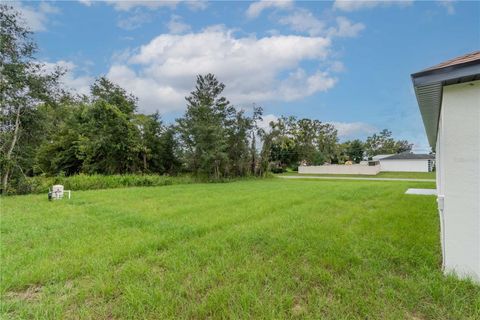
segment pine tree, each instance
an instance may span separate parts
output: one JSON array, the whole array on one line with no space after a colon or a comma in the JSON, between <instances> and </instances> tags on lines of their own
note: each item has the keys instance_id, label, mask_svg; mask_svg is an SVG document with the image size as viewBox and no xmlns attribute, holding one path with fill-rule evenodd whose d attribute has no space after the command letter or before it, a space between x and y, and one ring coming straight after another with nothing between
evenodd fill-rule
<instances>
[{"instance_id":1,"label":"pine tree","mask_svg":"<svg viewBox=\"0 0 480 320\"><path fill-rule=\"evenodd\" d=\"M221 178L225 173L228 166L228 128L234 120L236 111L226 98L221 95L225 87L225 85L217 80L213 74L197 76L196 89L186 98L187 102L187 109L183 118L177 120L177 126L180 136L186 161L190 170L196 174L205 174L212 178L217 179Z\"/></svg>"}]
</instances>

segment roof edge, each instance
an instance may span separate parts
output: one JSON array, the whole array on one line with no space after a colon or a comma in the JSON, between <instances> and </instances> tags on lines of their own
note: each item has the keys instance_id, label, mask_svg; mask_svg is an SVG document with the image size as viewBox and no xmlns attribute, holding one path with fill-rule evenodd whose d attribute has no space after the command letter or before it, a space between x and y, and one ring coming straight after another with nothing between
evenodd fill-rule
<instances>
[{"instance_id":1,"label":"roof edge","mask_svg":"<svg viewBox=\"0 0 480 320\"><path fill-rule=\"evenodd\" d=\"M476 51L471 53L452 59L433 67L411 74L411 78L422 118L429 143L432 148L435 148L438 131L438 125L443 97L443 87L454 84L480 80L480 51Z\"/></svg>"},{"instance_id":2,"label":"roof edge","mask_svg":"<svg viewBox=\"0 0 480 320\"><path fill-rule=\"evenodd\" d=\"M448 73L453 71L457 69L459 69L470 66L471 65L475 65L480 63L479 60L472 60L463 63L452 65L434 69L428 69L424 70L411 74L411 78L416 78L427 75L434 74Z\"/></svg>"},{"instance_id":3,"label":"roof edge","mask_svg":"<svg viewBox=\"0 0 480 320\"><path fill-rule=\"evenodd\" d=\"M457 79L460 79L464 77L473 75L480 74L480 59L459 65L451 66L440 69L430 70L412 74L411 76L414 86L418 86L430 84L438 82L440 83Z\"/></svg>"},{"instance_id":4,"label":"roof edge","mask_svg":"<svg viewBox=\"0 0 480 320\"><path fill-rule=\"evenodd\" d=\"M396 158L392 156L393 158L388 157L386 158L379 159L378 161L382 161L386 160L390 161L395 160L413 160L417 161L424 160L433 160L436 158L434 157L430 158L424 157L426 158Z\"/></svg>"}]
</instances>

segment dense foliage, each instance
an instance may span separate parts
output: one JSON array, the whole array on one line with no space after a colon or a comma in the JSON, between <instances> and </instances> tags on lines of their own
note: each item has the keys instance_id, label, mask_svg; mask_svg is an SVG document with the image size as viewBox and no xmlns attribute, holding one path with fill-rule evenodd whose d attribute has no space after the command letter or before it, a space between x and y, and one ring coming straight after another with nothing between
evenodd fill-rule
<instances>
[{"instance_id":1,"label":"dense foliage","mask_svg":"<svg viewBox=\"0 0 480 320\"><path fill-rule=\"evenodd\" d=\"M204 76L197 76L196 90L187 97L187 109L184 116L177 120L177 127L184 157L188 169L195 174L204 174L218 179L227 176L241 176L247 174L250 168L248 153L248 136L253 127L251 118L246 117L243 111L237 111L225 97L221 96L225 86L216 79L214 75L208 74Z\"/></svg>"},{"instance_id":2,"label":"dense foliage","mask_svg":"<svg viewBox=\"0 0 480 320\"><path fill-rule=\"evenodd\" d=\"M58 69L51 73L45 72L43 65L35 61L34 56L37 48L35 43L31 38L31 32L19 22L21 18L19 13L4 5L0 5L0 119L1 123L0 132L0 169L2 173L2 189L6 190L10 177L18 171L22 171L22 167L33 152L31 145L37 143L37 137L31 132L38 128L36 107L42 102L50 103L55 100L57 93L55 91L58 78L61 73ZM22 148L17 147L22 144Z\"/></svg>"},{"instance_id":3,"label":"dense foliage","mask_svg":"<svg viewBox=\"0 0 480 320\"><path fill-rule=\"evenodd\" d=\"M392 136L392 132L384 128L379 134L373 134L372 136L368 137L365 143L365 150L366 154L370 157L381 154L390 154L406 152L410 151L412 149L412 145L406 140L400 140L396 141Z\"/></svg>"},{"instance_id":4,"label":"dense foliage","mask_svg":"<svg viewBox=\"0 0 480 320\"><path fill-rule=\"evenodd\" d=\"M172 175L184 173L216 181L233 177L262 176L269 171L283 171L287 168L295 169L299 164L314 165L329 163L359 162L366 157L381 153L394 153L411 150L411 145L406 141L395 141L388 130L375 134L364 142L357 140L340 143L334 125L317 120L281 117L264 128L258 127L262 120L262 108L257 106L249 113L234 107L223 94L225 87L213 74L197 76L195 89L186 98L186 113L172 124L165 124L158 113L150 114L139 113L137 98L105 77L100 77L92 84L89 95L77 96L63 90L60 80L65 70L57 69L51 72L35 58L37 48L30 31L22 23L19 13L7 5L0 5L0 74L1 121L0 126L0 165L3 193L24 193L31 189L31 176L60 177L82 174L122 175L129 174L149 174Z\"/></svg>"},{"instance_id":5,"label":"dense foliage","mask_svg":"<svg viewBox=\"0 0 480 320\"><path fill-rule=\"evenodd\" d=\"M269 134L271 139L271 159L278 166L283 166L294 167L301 163L308 165L322 164L325 162L334 162L336 158L336 147L338 142L337 131L333 125L316 120L306 119L299 119L293 117L281 117L275 122L270 123L271 130Z\"/></svg>"},{"instance_id":6,"label":"dense foliage","mask_svg":"<svg viewBox=\"0 0 480 320\"><path fill-rule=\"evenodd\" d=\"M54 185L59 184L63 185L66 190L83 190L106 189L130 187L161 186L181 184L188 184L200 181L189 175L171 176L152 174L145 174L141 175L135 174L113 175L106 175L92 174L93 175L80 174L69 176L35 176L24 179L16 186L18 194L43 193Z\"/></svg>"},{"instance_id":7,"label":"dense foliage","mask_svg":"<svg viewBox=\"0 0 480 320\"><path fill-rule=\"evenodd\" d=\"M163 125L158 114L147 115L135 113L136 107L136 99L126 94L124 90L104 78L100 78L93 84L91 97L85 97L81 100L75 99L69 99L56 106L45 105L38 109L44 120L39 133L45 137L37 149L34 174L44 173L50 175L64 174L69 175L80 173L122 174L129 173L174 173L178 170L179 164L173 153L171 128Z\"/></svg>"}]
</instances>

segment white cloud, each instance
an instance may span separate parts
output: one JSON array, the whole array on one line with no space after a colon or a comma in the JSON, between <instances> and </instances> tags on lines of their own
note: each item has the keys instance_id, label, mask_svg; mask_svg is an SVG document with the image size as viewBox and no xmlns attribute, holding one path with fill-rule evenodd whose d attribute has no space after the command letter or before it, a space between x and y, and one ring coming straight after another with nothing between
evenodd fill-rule
<instances>
[{"instance_id":1,"label":"white cloud","mask_svg":"<svg viewBox=\"0 0 480 320\"><path fill-rule=\"evenodd\" d=\"M142 1L138 0L134 1L124 1L110 0L106 0L107 3L113 6L115 10L122 11L128 11L135 8L142 7L154 10L163 7L175 8L180 1L158 1L150 0Z\"/></svg>"},{"instance_id":2,"label":"white cloud","mask_svg":"<svg viewBox=\"0 0 480 320\"><path fill-rule=\"evenodd\" d=\"M454 0L443 0L438 2L438 4L442 6L446 9L448 14L451 15L455 14Z\"/></svg>"},{"instance_id":3,"label":"white cloud","mask_svg":"<svg viewBox=\"0 0 480 320\"><path fill-rule=\"evenodd\" d=\"M287 25L295 31L302 32L306 32L309 34L314 36L322 34L325 30L325 22L318 19L308 10L302 8L296 10L290 15L281 18L279 21L280 24Z\"/></svg>"},{"instance_id":4,"label":"white cloud","mask_svg":"<svg viewBox=\"0 0 480 320\"><path fill-rule=\"evenodd\" d=\"M79 0L77 1L86 6L91 6L93 4L93 0Z\"/></svg>"},{"instance_id":5,"label":"white cloud","mask_svg":"<svg viewBox=\"0 0 480 320\"><path fill-rule=\"evenodd\" d=\"M299 66L302 61L324 62L330 55L330 40L323 37L286 36L280 35L261 38L251 37L235 37L232 31L220 26L214 26L200 32L182 35L162 34L132 53L126 62L115 63L108 72L108 77L138 96L141 109L149 112L157 110L166 112L185 109L184 97L194 88L196 74L214 73L227 87L225 94L233 103L238 104L277 100L290 101L328 90L334 86L337 80L329 74L327 70L315 70L308 73Z\"/></svg>"},{"instance_id":6,"label":"white cloud","mask_svg":"<svg viewBox=\"0 0 480 320\"><path fill-rule=\"evenodd\" d=\"M337 73L344 72L346 71L346 67L344 65L341 61L333 61L329 67L328 67L327 71L329 71Z\"/></svg>"},{"instance_id":7,"label":"white cloud","mask_svg":"<svg viewBox=\"0 0 480 320\"><path fill-rule=\"evenodd\" d=\"M186 1L184 2L185 4L190 10L195 11L205 10L208 6L208 2L203 0L194 0L190 1Z\"/></svg>"},{"instance_id":8,"label":"white cloud","mask_svg":"<svg viewBox=\"0 0 480 320\"><path fill-rule=\"evenodd\" d=\"M292 14L282 17L279 21L280 24L287 25L293 30L299 32L305 32L312 36L324 35L331 37L335 36L338 37L355 37L366 27L361 23L353 23L345 17L336 17L336 26L326 29L326 22L321 20L316 17L308 10L301 8L295 10Z\"/></svg>"},{"instance_id":9,"label":"white cloud","mask_svg":"<svg viewBox=\"0 0 480 320\"><path fill-rule=\"evenodd\" d=\"M182 22L182 17L181 17L177 15L172 15L171 18L167 24L168 29L170 33L175 34L181 34L190 31L191 29L190 25L186 24L187 23Z\"/></svg>"},{"instance_id":10,"label":"white cloud","mask_svg":"<svg viewBox=\"0 0 480 320\"><path fill-rule=\"evenodd\" d=\"M24 5L23 3L17 2L12 2L13 7L21 13L23 18L29 27L32 31L37 32L46 31L50 16L51 15L60 13L60 9L46 2L41 2L37 7Z\"/></svg>"},{"instance_id":11,"label":"white cloud","mask_svg":"<svg viewBox=\"0 0 480 320\"><path fill-rule=\"evenodd\" d=\"M368 135L374 133L378 130L373 126L369 124L362 122L329 122L337 129L339 137L347 137L352 138L361 135Z\"/></svg>"},{"instance_id":12,"label":"white cloud","mask_svg":"<svg viewBox=\"0 0 480 320\"><path fill-rule=\"evenodd\" d=\"M88 94L90 90L90 86L93 82L95 78L88 76L80 76L76 75L76 71L79 69L77 65L70 61L61 60L53 63L49 62L43 62L45 68L43 69L47 72L52 72L58 67L66 71L60 80L66 89L74 92L80 94Z\"/></svg>"},{"instance_id":13,"label":"white cloud","mask_svg":"<svg viewBox=\"0 0 480 320\"><path fill-rule=\"evenodd\" d=\"M110 68L107 77L128 90L130 92L140 98L139 102L141 111L148 112L160 111L163 113L182 109L184 105L184 97L187 93L188 90L181 90L167 83L161 83L156 79L140 75L130 68L126 66L119 65L115 65Z\"/></svg>"},{"instance_id":14,"label":"white cloud","mask_svg":"<svg viewBox=\"0 0 480 320\"><path fill-rule=\"evenodd\" d=\"M138 28L144 24L145 23L150 22L152 18L151 15L141 10L138 10L131 14L125 18L122 18L118 20L117 25L119 27L126 30L133 30Z\"/></svg>"},{"instance_id":15,"label":"white cloud","mask_svg":"<svg viewBox=\"0 0 480 320\"><path fill-rule=\"evenodd\" d=\"M399 6L407 6L412 4L413 0L400 0L396 1L384 0L377 1L363 0L335 0L333 7L336 9L349 12L354 11L382 6L398 5Z\"/></svg>"},{"instance_id":16,"label":"white cloud","mask_svg":"<svg viewBox=\"0 0 480 320\"><path fill-rule=\"evenodd\" d=\"M265 9L272 8L286 9L291 7L293 2L292 0L280 0L274 1L264 0L260 0L262 1L255 2L251 4L250 5L247 9L246 14L248 18L257 18Z\"/></svg>"},{"instance_id":17,"label":"white cloud","mask_svg":"<svg viewBox=\"0 0 480 320\"><path fill-rule=\"evenodd\" d=\"M39 11L46 14L56 14L60 13L60 9L50 4L45 2L41 2L39 5L38 11Z\"/></svg>"},{"instance_id":18,"label":"white cloud","mask_svg":"<svg viewBox=\"0 0 480 320\"><path fill-rule=\"evenodd\" d=\"M276 115L272 114L262 115L262 120L258 120L257 123L258 127L268 132L271 130L270 126L270 122L275 122L279 119L278 118Z\"/></svg>"},{"instance_id":19,"label":"white cloud","mask_svg":"<svg viewBox=\"0 0 480 320\"><path fill-rule=\"evenodd\" d=\"M328 33L330 36L345 37L356 37L361 31L365 29L365 26L361 23L352 23L351 21L344 17L336 17L337 27L334 27L330 28Z\"/></svg>"},{"instance_id":20,"label":"white cloud","mask_svg":"<svg viewBox=\"0 0 480 320\"><path fill-rule=\"evenodd\" d=\"M290 101L296 100L313 94L317 92L324 92L334 87L338 79L333 78L326 72L318 71L310 76L306 74L305 70L298 68L298 69L290 73L287 79L280 82L280 83L277 91L268 93L277 100Z\"/></svg>"},{"instance_id":21,"label":"white cloud","mask_svg":"<svg viewBox=\"0 0 480 320\"><path fill-rule=\"evenodd\" d=\"M153 10L164 7L174 8L180 3L185 4L187 8L193 11L197 11L204 10L208 7L208 2L205 0L146 0L143 1L141 0L79 0L77 1L86 6L90 6L94 4L94 2L102 2L110 5L114 7L118 11L129 11L136 8L145 8Z\"/></svg>"},{"instance_id":22,"label":"white cloud","mask_svg":"<svg viewBox=\"0 0 480 320\"><path fill-rule=\"evenodd\" d=\"M206 9L208 5L207 1L199 0L183 1L179 0L169 1L148 0L144 1L127 1L103 0L102 2L107 4L113 6L116 11L120 11L120 17L117 23L117 26L126 30L133 30L138 28L144 24L152 21L151 11L161 8L167 8L172 9L176 8L179 3L183 3L189 9L193 11L197 11ZM186 28L189 26L179 21L179 18L174 18L169 22L169 26L176 33L181 33L187 31ZM78 0L83 4L87 6L92 6L93 2L89 0Z\"/></svg>"}]
</instances>

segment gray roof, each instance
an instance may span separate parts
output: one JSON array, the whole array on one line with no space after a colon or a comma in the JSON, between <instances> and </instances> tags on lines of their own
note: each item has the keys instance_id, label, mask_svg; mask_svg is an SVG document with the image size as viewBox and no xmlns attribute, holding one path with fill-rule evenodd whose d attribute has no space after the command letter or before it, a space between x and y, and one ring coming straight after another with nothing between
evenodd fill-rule
<instances>
[{"instance_id":1,"label":"gray roof","mask_svg":"<svg viewBox=\"0 0 480 320\"><path fill-rule=\"evenodd\" d=\"M385 158L380 159L380 161L387 160L431 160L435 159L435 156L430 154L417 154L406 152L403 153L395 154Z\"/></svg>"},{"instance_id":2,"label":"gray roof","mask_svg":"<svg viewBox=\"0 0 480 320\"><path fill-rule=\"evenodd\" d=\"M468 82L476 80L480 80L480 50L472 53L453 59L411 75L414 86L417 99L430 146L435 147L437 136L438 126L443 90L443 86L459 83Z\"/></svg>"}]
</instances>

